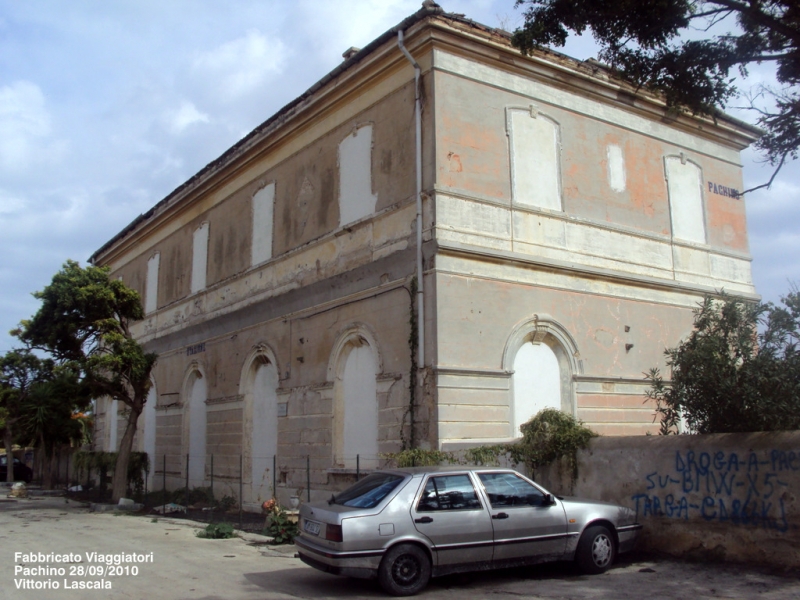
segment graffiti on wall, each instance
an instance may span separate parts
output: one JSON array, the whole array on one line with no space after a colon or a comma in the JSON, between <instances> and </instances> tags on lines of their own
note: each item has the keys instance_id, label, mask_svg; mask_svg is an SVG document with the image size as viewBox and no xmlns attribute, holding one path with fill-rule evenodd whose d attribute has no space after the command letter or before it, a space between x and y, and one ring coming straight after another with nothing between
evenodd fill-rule
<instances>
[{"instance_id":1,"label":"graffiti on wall","mask_svg":"<svg viewBox=\"0 0 800 600\"><path fill-rule=\"evenodd\" d=\"M697 453L691 450L675 452L674 468L666 472L655 471L645 476L646 488L644 492L632 496L639 517L663 517L688 520L700 518L710 522L729 523L736 525L747 525L784 532L789 529L786 513L785 500L789 485L786 480L791 472L800 471L800 452L773 450L744 453L722 451Z\"/></svg>"}]
</instances>

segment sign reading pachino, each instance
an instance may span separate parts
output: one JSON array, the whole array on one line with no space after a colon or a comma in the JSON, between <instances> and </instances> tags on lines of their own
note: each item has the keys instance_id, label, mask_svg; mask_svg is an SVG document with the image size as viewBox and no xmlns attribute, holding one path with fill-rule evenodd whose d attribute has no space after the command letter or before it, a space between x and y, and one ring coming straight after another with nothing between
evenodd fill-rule
<instances>
[{"instance_id":1,"label":"sign reading pachino","mask_svg":"<svg viewBox=\"0 0 800 600\"><path fill-rule=\"evenodd\" d=\"M738 199L741 194L737 189L725 186L709 181L707 183L709 192L727 197L734 198Z\"/></svg>"}]
</instances>

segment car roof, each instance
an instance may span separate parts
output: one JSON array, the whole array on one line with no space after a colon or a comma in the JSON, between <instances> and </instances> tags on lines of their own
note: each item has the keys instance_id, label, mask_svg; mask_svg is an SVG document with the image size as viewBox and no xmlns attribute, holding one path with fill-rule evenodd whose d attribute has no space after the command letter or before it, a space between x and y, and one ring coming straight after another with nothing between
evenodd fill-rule
<instances>
[{"instance_id":1,"label":"car roof","mask_svg":"<svg viewBox=\"0 0 800 600\"><path fill-rule=\"evenodd\" d=\"M437 465L433 466L410 467L394 468L389 468L381 469L376 472L382 472L407 475L418 476L429 474L463 472L467 471L480 472L515 472L514 469L503 467L495 467L468 465L448 465L444 466Z\"/></svg>"}]
</instances>

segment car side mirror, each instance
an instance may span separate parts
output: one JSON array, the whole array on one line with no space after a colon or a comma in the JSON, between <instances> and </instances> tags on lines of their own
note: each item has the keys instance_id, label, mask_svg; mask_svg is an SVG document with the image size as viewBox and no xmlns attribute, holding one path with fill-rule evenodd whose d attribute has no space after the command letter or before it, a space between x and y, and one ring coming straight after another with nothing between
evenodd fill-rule
<instances>
[{"instance_id":1,"label":"car side mirror","mask_svg":"<svg viewBox=\"0 0 800 600\"><path fill-rule=\"evenodd\" d=\"M544 497L543 505L546 506L550 506L555 504L555 502L551 494L545 494Z\"/></svg>"}]
</instances>

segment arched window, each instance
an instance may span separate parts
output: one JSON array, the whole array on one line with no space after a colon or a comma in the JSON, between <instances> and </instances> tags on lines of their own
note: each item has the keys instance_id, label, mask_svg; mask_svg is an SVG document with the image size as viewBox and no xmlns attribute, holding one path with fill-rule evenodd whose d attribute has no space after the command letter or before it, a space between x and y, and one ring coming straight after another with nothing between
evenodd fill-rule
<instances>
[{"instance_id":1,"label":"arched window","mask_svg":"<svg viewBox=\"0 0 800 600\"><path fill-rule=\"evenodd\" d=\"M375 464L379 453L378 435L379 415L377 396L377 375L380 371L380 363L374 342L365 331L352 330L340 338L334 353L334 460L336 464L352 468L356 466L358 460L362 466Z\"/></svg>"},{"instance_id":2,"label":"arched window","mask_svg":"<svg viewBox=\"0 0 800 600\"><path fill-rule=\"evenodd\" d=\"M207 417L206 410L207 390L206 381L199 370L194 370L190 376L186 388L188 392L188 422L189 486L194 487L203 486L205 479L206 437L207 433L206 429Z\"/></svg>"},{"instance_id":3,"label":"arched window","mask_svg":"<svg viewBox=\"0 0 800 600\"><path fill-rule=\"evenodd\" d=\"M547 344L527 341L518 349L514 360L512 385L513 393L513 437L521 437L520 426L544 408L553 408L562 409L561 378L560 366L553 350Z\"/></svg>"},{"instance_id":4,"label":"arched window","mask_svg":"<svg viewBox=\"0 0 800 600\"><path fill-rule=\"evenodd\" d=\"M520 426L529 420L544 408L555 408L574 415L576 411L575 393L572 375L581 373L582 368L576 344L568 332L556 322L544 316L535 315L532 319L523 322L516 327L509 338L504 355L504 368L512 373L511 392L509 399L509 431L512 438L521 437Z\"/></svg>"}]
</instances>

